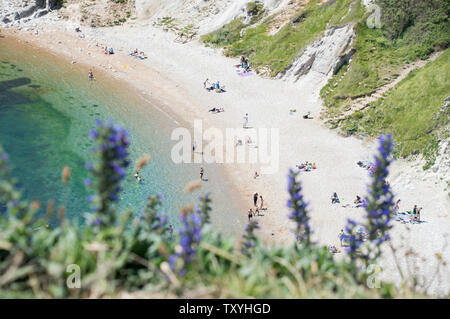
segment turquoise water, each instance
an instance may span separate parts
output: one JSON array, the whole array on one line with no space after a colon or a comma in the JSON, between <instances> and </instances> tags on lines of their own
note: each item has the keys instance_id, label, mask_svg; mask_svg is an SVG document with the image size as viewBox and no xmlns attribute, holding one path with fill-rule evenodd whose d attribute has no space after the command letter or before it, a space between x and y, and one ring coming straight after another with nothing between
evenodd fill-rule
<instances>
[{"instance_id":1,"label":"turquoise water","mask_svg":"<svg viewBox=\"0 0 450 319\"><path fill-rule=\"evenodd\" d=\"M133 165L129 168L128 176L123 184L124 191L121 195L121 209L131 207L136 213L144 206L146 197L160 192L164 197L163 209L169 215L171 223L177 226L180 207L190 202L195 202L200 194L210 191L215 211L212 217L214 227L226 233L234 233L241 230L245 225L239 209L242 205L232 195L232 186L216 165L204 165L207 179L201 192L187 195L183 194L184 186L190 181L199 177L199 164L174 164L170 158L170 151L175 142L170 140L170 134L177 125L173 120L147 102L132 88L123 83L111 80L104 73L96 72L96 81L87 81L87 69L75 64L70 64L48 53L38 51L25 44L20 44L10 39L0 38L0 143L9 155L13 164L13 176L20 181L18 185L27 199L37 199L45 206L49 199L55 199L57 204L65 206L69 218L83 222L82 216L89 208L86 198L89 193L83 185L83 179L89 175L84 164L91 159L91 149L93 145L88 136L89 129L94 128L94 119L110 119L126 128L130 134L130 156L133 163L141 156L148 153L153 159L142 171L143 182L139 185L133 176ZM64 166L71 167L71 177L67 187L61 183L61 171ZM54 219L49 222L53 224L59 222ZM230 221L235 225L230 228Z\"/></svg>"}]
</instances>

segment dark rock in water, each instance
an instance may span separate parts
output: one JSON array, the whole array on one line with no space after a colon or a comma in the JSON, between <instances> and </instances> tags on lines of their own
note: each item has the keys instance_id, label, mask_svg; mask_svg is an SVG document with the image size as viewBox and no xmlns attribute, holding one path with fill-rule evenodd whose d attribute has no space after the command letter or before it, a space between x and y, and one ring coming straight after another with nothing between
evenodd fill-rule
<instances>
[{"instance_id":1,"label":"dark rock in water","mask_svg":"<svg viewBox=\"0 0 450 319\"><path fill-rule=\"evenodd\" d=\"M21 77L23 78L18 78L13 80L1 81L0 82L0 91L6 90L20 86L26 85L31 83L31 81L29 78Z\"/></svg>"}]
</instances>

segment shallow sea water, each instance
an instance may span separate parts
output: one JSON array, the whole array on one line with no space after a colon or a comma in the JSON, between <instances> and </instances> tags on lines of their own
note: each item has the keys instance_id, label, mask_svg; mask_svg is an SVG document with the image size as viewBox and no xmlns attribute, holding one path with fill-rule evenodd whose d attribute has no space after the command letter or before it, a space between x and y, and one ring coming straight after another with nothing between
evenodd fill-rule
<instances>
[{"instance_id":1,"label":"shallow sea water","mask_svg":"<svg viewBox=\"0 0 450 319\"><path fill-rule=\"evenodd\" d=\"M0 37L0 143L12 159L12 175L20 181L18 185L27 199L38 199L45 207L48 199L55 199L57 205L64 205L69 218L78 220L83 225L83 213L90 209L86 199L89 193L82 181L89 175L84 164L91 159L91 149L93 144L88 135L88 131L93 128L95 119L112 120L126 128L130 134L130 157L132 161L123 185L124 190L121 195L121 209L131 207L135 213L144 207L146 198L152 194L162 193L164 198L163 210L169 215L170 221L176 228L181 205L196 203L199 195L209 192L213 201L214 212L212 216L213 227L225 233L232 234L239 233L245 225L243 214L239 209L242 205L233 193L232 185L217 164L205 164L205 175L208 180L200 191L187 195L182 192L188 182L199 177L200 164L174 164L170 156L171 148L177 142L170 139L171 132L178 126L175 121L146 100L133 88L117 80L108 79L105 73L97 73L95 82L88 80L86 67L70 63L52 54L35 49L28 45ZM143 182L139 185L133 176L134 163L140 156L149 153L153 159L142 171ZM71 167L71 177L67 188L61 183L61 171L64 166ZM49 223L56 224L57 220L53 219Z\"/></svg>"}]
</instances>

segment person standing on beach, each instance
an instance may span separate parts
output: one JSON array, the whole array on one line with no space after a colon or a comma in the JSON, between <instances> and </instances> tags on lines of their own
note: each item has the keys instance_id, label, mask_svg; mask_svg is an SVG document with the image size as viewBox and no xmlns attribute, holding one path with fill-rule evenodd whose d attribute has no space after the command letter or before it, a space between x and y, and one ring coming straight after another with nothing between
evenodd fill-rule
<instances>
[{"instance_id":1,"label":"person standing on beach","mask_svg":"<svg viewBox=\"0 0 450 319\"><path fill-rule=\"evenodd\" d=\"M89 70L88 76L89 78L89 80L93 80L94 77L93 74L92 70Z\"/></svg>"},{"instance_id":2,"label":"person standing on beach","mask_svg":"<svg viewBox=\"0 0 450 319\"><path fill-rule=\"evenodd\" d=\"M204 170L203 167L201 167L200 172L200 179L203 181Z\"/></svg>"},{"instance_id":3,"label":"person standing on beach","mask_svg":"<svg viewBox=\"0 0 450 319\"><path fill-rule=\"evenodd\" d=\"M264 209L263 208L263 199L262 195L258 196L260 197L260 210Z\"/></svg>"},{"instance_id":4,"label":"person standing on beach","mask_svg":"<svg viewBox=\"0 0 450 319\"><path fill-rule=\"evenodd\" d=\"M248 120L248 113L246 113L243 119L244 119L243 128L247 128Z\"/></svg>"},{"instance_id":5,"label":"person standing on beach","mask_svg":"<svg viewBox=\"0 0 450 319\"><path fill-rule=\"evenodd\" d=\"M399 205L401 200L399 199L398 199L394 207L394 211L397 215L399 212Z\"/></svg>"},{"instance_id":6,"label":"person standing on beach","mask_svg":"<svg viewBox=\"0 0 450 319\"><path fill-rule=\"evenodd\" d=\"M257 207L258 195L258 193L255 193L253 196L254 206Z\"/></svg>"},{"instance_id":7,"label":"person standing on beach","mask_svg":"<svg viewBox=\"0 0 450 319\"><path fill-rule=\"evenodd\" d=\"M253 216L253 211L251 208L248 213L248 221L250 222L252 220Z\"/></svg>"},{"instance_id":8,"label":"person standing on beach","mask_svg":"<svg viewBox=\"0 0 450 319\"><path fill-rule=\"evenodd\" d=\"M341 248L342 246L342 245L344 237L344 231L342 228L338 236L338 239L339 237Z\"/></svg>"}]
</instances>

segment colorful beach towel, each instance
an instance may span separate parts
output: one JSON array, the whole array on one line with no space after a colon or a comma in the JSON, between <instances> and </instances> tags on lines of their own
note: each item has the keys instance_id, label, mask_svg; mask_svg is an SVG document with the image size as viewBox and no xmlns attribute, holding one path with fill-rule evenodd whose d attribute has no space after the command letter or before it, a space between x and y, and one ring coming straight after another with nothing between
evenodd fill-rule
<instances>
[{"instance_id":1,"label":"colorful beach towel","mask_svg":"<svg viewBox=\"0 0 450 319\"><path fill-rule=\"evenodd\" d=\"M242 77L245 77L253 75L254 74L250 71L248 72L239 72L238 75Z\"/></svg>"}]
</instances>

